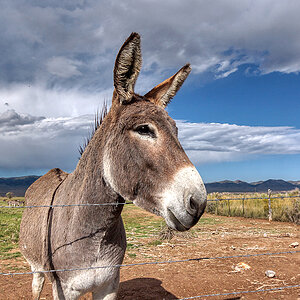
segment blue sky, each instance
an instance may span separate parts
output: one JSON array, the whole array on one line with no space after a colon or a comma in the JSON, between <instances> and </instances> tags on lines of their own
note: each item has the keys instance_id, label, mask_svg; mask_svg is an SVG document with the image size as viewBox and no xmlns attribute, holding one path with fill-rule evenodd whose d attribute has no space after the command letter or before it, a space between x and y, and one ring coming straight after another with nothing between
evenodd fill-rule
<instances>
[{"instance_id":1,"label":"blue sky","mask_svg":"<svg viewBox=\"0 0 300 300\"><path fill-rule=\"evenodd\" d=\"M169 113L178 123L180 141L205 181L234 180L256 181L277 178L288 180L300 180L300 31L300 2L296 0L279 1L271 0L256 1L218 0L212 2L197 0L186 1L166 0L162 3L158 0L146 1L90 1L18 1L3 1L0 17L0 176L5 177L35 174L39 175L54 167L70 172L74 169L78 160L78 148L90 130L94 113L112 96L112 70L116 54L126 37L134 30L142 35L143 68L136 85L136 92L143 94L160 82L172 75L187 62L191 62L192 72L179 92L167 109Z\"/></svg>"}]
</instances>

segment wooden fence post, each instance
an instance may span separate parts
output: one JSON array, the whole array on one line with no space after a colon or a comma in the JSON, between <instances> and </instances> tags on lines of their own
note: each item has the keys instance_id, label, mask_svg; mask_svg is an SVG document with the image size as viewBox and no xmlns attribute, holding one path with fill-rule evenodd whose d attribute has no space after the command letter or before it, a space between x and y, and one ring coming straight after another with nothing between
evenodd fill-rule
<instances>
[{"instance_id":1,"label":"wooden fence post","mask_svg":"<svg viewBox=\"0 0 300 300\"><path fill-rule=\"evenodd\" d=\"M269 222L273 221L272 220L272 216L271 201L271 196L272 190L270 189L268 189L268 201L269 215L268 213Z\"/></svg>"},{"instance_id":2,"label":"wooden fence post","mask_svg":"<svg viewBox=\"0 0 300 300\"><path fill-rule=\"evenodd\" d=\"M245 196L244 196L242 201L242 205L243 213L242 212L244 218L244 206Z\"/></svg>"},{"instance_id":3,"label":"wooden fence post","mask_svg":"<svg viewBox=\"0 0 300 300\"><path fill-rule=\"evenodd\" d=\"M228 211L230 217L231 215L230 204L230 200L228 200Z\"/></svg>"}]
</instances>

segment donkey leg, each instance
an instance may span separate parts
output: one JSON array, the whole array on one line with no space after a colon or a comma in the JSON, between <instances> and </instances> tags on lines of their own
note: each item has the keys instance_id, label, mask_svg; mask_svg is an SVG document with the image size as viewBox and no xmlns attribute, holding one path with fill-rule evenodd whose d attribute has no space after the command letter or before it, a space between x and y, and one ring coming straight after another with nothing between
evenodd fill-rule
<instances>
[{"instance_id":1,"label":"donkey leg","mask_svg":"<svg viewBox=\"0 0 300 300\"><path fill-rule=\"evenodd\" d=\"M63 288L63 287L60 281L57 281L55 278L52 282L52 289L53 299L56 300L71 300L76 299L78 298L74 298L70 297L70 296L67 290Z\"/></svg>"},{"instance_id":2,"label":"donkey leg","mask_svg":"<svg viewBox=\"0 0 300 300\"><path fill-rule=\"evenodd\" d=\"M108 288L107 289L101 290L96 291L92 293L93 297L93 300L113 300L117 299L117 293L118 289L114 289Z\"/></svg>"},{"instance_id":3,"label":"donkey leg","mask_svg":"<svg viewBox=\"0 0 300 300\"><path fill-rule=\"evenodd\" d=\"M45 277L44 273L34 273L33 276L32 285L32 289L33 299L36 300L40 299L40 295L44 284Z\"/></svg>"},{"instance_id":4,"label":"donkey leg","mask_svg":"<svg viewBox=\"0 0 300 300\"><path fill-rule=\"evenodd\" d=\"M56 300L77 300L82 294L81 292L71 287L67 284L63 284L59 281L57 280L53 280L52 283L52 287L53 299Z\"/></svg>"},{"instance_id":5,"label":"donkey leg","mask_svg":"<svg viewBox=\"0 0 300 300\"><path fill-rule=\"evenodd\" d=\"M58 300L62 299L59 295L60 293L57 288L56 282L54 280L52 283L52 294L53 300Z\"/></svg>"},{"instance_id":6,"label":"donkey leg","mask_svg":"<svg viewBox=\"0 0 300 300\"><path fill-rule=\"evenodd\" d=\"M113 300L117 299L117 295L119 284L120 276L120 272L119 270L117 276L106 285L102 287L98 290L93 292L92 294L93 296L93 300Z\"/></svg>"}]
</instances>

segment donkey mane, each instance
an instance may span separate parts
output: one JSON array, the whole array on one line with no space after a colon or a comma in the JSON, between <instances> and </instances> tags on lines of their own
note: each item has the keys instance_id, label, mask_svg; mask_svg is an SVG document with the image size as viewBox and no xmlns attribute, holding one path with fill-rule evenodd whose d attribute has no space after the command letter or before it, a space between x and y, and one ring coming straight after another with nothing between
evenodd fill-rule
<instances>
[{"instance_id":1,"label":"donkey mane","mask_svg":"<svg viewBox=\"0 0 300 300\"><path fill-rule=\"evenodd\" d=\"M83 153L88 145L90 141L93 137L95 133L100 127L108 113L107 104L105 100L100 111L99 109L98 109L94 116L94 123L90 133L84 140L83 145L80 145L78 150L81 158Z\"/></svg>"}]
</instances>

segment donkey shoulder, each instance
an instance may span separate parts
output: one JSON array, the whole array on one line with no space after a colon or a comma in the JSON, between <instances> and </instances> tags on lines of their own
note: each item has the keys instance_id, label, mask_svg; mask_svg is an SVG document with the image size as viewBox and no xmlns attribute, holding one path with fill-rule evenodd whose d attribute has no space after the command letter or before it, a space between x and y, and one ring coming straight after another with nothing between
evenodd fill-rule
<instances>
[{"instance_id":1,"label":"donkey shoulder","mask_svg":"<svg viewBox=\"0 0 300 300\"><path fill-rule=\"evenodd\" d=\"M51 203L54 192L61 183L69 174L58 168L52 169L33 183L34 184L30 185L25 194L26 205L50 205Z\"/></svg>"}]
</instances>

